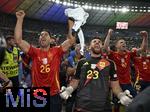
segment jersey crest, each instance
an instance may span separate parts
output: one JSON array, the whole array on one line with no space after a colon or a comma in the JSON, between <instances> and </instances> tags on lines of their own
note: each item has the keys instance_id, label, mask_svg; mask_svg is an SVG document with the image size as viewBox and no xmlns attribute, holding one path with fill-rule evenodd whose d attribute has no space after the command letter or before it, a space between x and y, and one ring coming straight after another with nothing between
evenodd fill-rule
<instances>
[{"instance_id":1,"label":"jersey crest","mask_svg":"<svg viewBox=\"0 0 150 112\"><path fill-rule=\"evenodd\" d=\"M110 65L110 62L105 59L101 59L96 65L96 67L100 70L102 70L106 67Z\"/></svg>"}]
</instances>

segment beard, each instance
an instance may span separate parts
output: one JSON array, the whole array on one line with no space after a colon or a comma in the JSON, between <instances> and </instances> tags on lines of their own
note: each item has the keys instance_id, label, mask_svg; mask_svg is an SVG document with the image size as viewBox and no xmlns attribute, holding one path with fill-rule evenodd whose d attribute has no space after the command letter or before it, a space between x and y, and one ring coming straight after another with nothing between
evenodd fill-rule
<instances>
[{"instance_id":1,"label":"beard","mask_svg":"<svg viewBox=\"0 0 150 112\"><path fill-rule=\"evenodd\" d=\"M128 49L126 47L122 47L121 49L120 47L120 51L126 51Z\"/></svg>"},{"instance_id":2,"label":"beard","mask_svg":"<svg viewBox=\"0 0 150 112\"><path fill-rule=\"evenodd\" d=\"M46 48L51 45L49 44L40 44L40 47L42 48Z\"/></svg>"},{"instance_id":3,"label":"beard","mask_svg":"<svg viewBox=\"0 0 150 112\"><path fill-rule=\"evenodd\" d=\"M97 50L93 48L91 48L91 51L95 54L100 54L101 53L101 49Z\"/></svg>"},{"instance_id":4,"label":"beard","mask_svg":"<svg viewBox=\"0 0 150 112\"><path fill-rule=\"evenodd\" d=\"M51 48L57 45L55 42L51 42L53 43L50 43L50 46Z\"/></svg>"}]
</instances>

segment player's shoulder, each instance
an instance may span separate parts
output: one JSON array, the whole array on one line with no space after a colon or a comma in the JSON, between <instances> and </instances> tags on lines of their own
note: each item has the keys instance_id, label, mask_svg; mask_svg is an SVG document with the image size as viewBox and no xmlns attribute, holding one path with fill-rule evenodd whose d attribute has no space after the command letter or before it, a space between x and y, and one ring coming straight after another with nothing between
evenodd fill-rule
<instances>
[{"instance_id":1,"label":"player's shoulder","mask_svg":"<svg viewBox=\"0 0 150 112\"><path fill-rule=\"evenodd\" d=\"M130 50L126 50L126 53L130 54L133 53L138 52L136 51Z\"/></svg>"},{"instance_id":2,"label":"player's shoulder","mask_svg":"<svg viewBox=\"0 0 150 112\"><path fill-rule=\"evenodd\" d=\"M80 63L83 62L89 61L85 58L81 58L79 61Z\"/></svg>"},{"instance_id":3,"label":"player's shoulder","mask_svg":"<svg viewBox=\"0 0 150 112\"><path fill-rule=\"evenodd\" d=\"M54 46L51 48L58 49L63 47L60 45L56 46Z\"/></svg>"},{"instance_id":4,"label":"player's shoulder","mask_svg":"<svg viewBox=\"0 0 150 112\"><path fill-rule=\"evenodd\" d=\"M101 57L100 60L104 61L108 61L111 62L112 60L108 58Z\"/></svg>"},{"instance_id":5,"label":"player's shoulder","mask_svg":"<svg viewBox=\"0 0 150 112\"><path fill-rule=\"evenodd\" d=\"M38 47L33 46L35 45L30 45L30 48L36 50L40 50L42 48Z\"/></svg>"},{"instance_id":6,"label":"player's shoulder","mask_svg":"<svg viewBox=\"0 0 150 112\"><path fill-rule=\"evenodd\" d=\"M62 46L60 45L58 46L54 46L51 48L48 49L51 51L57 51L62 50Z\"/></svg>"},{"instance_id":7,"label":"player's shoulder","mask_svg":"<svg viewBox=\"0 0 150 112\"><path fill-rule=\"evenodd\" d=\"M82 65L87 62L89 61L85 58L81 58L78 63L78 64L82 64Z\"/></svg>"},{"instance_id":8,"label":"player's shoulder","mask_svg":"<svg viewBox=\"0 0 150 112\"><path fill-rule=\"evenodd\" d=\"M116 63L112 60L108 58L103 59L107 61L111 64L112 64Z\"/></svg>"}]
</instances>

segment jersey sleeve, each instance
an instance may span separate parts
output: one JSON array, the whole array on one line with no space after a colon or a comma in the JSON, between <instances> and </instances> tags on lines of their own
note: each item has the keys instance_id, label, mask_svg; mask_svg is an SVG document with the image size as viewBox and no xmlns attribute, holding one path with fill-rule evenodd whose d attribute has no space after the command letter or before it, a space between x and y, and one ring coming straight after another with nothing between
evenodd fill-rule
<instances>
[{"instance_id":1,"label":"jersey sleeve","mask_svg":"<svg viewBox=\"0 0 150 112\"><path fill-rule=\"evenodd\" d=\"M36 55L37 53L36 54L37 49L36 51L37 48L33 47L34 46L30 45L30 48L27 54L32 58L37 56Z\"/></svg>"},{"instance_id":2,"label":"jersey sleeve","mask_svg":"<svg viewBox=\"0 0 150 112\"><path fill-rule=\"evenodd\" d=\"M135 51L131 51L129 52L132 59L137 56L138 52L137 50L133 50Z\"/></svg>"},{"instance_id":3,"label":"jersey sleeve","mask_svg":"<svg viewBox=\"0 0 150 112\"><path fill-rule=\"evenodd\" d=\"M53 49L57 51L57 55L59 55L61 57L64 53L63 48L62 50L62 46L55 46L57 47L53 47L55 48Z\"/></svg>"},{"instance_id":4,"label":"jersey sleeve","mask_svg":"<svg viewBox=\"0 0 150 112\"><path fill-rule=\"evenodd\" d=\"M83 59L79 61L77 65L77 67L74 78L76 79L80 79L80 75L82 67L85 62L85 60Z\"/></svg>"},{"instance_id":5,"label":"jersey sleeve","mask_svg":"<svg viewBox=\"0 0 150 112\"><path fill-rule=\"evenodd\" d=\"M118 78L116 72L116 67L115 63L111 61L110 64L110 70L109 75L110 73L110 79L111 81L115 81L119 79Z\"/></svg>"},{"instance_id":6,"label":"jersey sleeve","mask_svg":"<svg viewBox=\"0 0 150 112\"><path fill-rule=\"evenodd\" d=\"M110 52L108 54L109 59L113 60L114 58L114 51L110 50Z\"/></svg>"}]
</instances>

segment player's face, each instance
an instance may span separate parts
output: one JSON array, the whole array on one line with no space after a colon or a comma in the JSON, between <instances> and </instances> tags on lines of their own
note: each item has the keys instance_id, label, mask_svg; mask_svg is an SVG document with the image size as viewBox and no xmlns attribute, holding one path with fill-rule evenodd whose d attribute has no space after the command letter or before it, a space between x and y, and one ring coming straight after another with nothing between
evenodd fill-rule
<instances>
[{"instance_id":1,"label":"player's face","mask_svg":"<svg viewBox=\"0 0 150 112\"><path fill-rule=\"evenodd\" d=\"M16 43L14 38L12 38L8 40L7 43L9 45L13 47L16 46Z\"/></svg>"},{"instance_id":2,"label":"player's face","mask_svg":"<svg viewBox=\"0 0 150 112\"><path fill-rule=\"evenodd\" d=\"M45 47L44 48L49 46L50 42L50 36L48 32L44 31L42 31L39 38L39 42L41 47Z\"/></svg>"},{"instance_id":3,"label":"player's face","mask_svg":"<svg viewBox=\"0 0 150 112\"><path fill-rule=\"evenodd\" d=\"M81 47L80 43L79 45L78 43L75 47L76 52L78 52L79 54Z\"/></svg>"},{"instance_id":4,"label":"player's face","mask_svg":"<svg viewBox=\"0 0 150 112\"><path fill-rule=\"evenodd\" d=\"M99 54L101 51L102 45L102 41L98 39L93 39L90 44L91 53L92 52L95 54Z\"/></svg>"},{"instance_id":5,"label":"player's face","mask_svg":"<svg viewBox=\"0 0 150 112\"><path fill-rule=\"evenodd\" d=\"M127 50L126 49L126 44L125 40L121 39L122 40L118 40L118 42L116 44L116 48L121 51Z\"/></svg>"}]
</instances>

